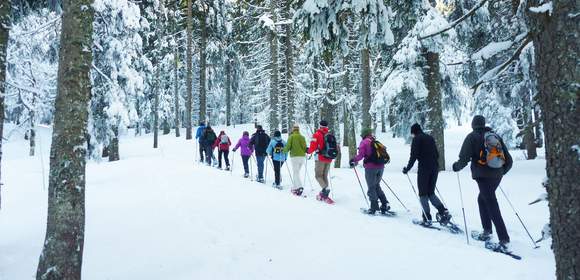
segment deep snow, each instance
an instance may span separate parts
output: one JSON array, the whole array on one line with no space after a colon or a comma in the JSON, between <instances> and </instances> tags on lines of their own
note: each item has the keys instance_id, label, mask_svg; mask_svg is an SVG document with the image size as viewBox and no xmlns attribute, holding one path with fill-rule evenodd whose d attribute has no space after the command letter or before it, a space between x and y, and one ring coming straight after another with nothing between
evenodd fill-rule
<instances>
[{"instance_id":1,"label":"deep snow","mask_svg":"<svg viewBox=\"0 0 580 280\"><path fill-rule=\"evenodd\" d=\"M444 279L554 279L555 264L549 241L540 244L541 248L532 250L531 243L502 194L498 192L499 201L512 241L512 248L524 258L520 261L482 249L482 244L473 241L466 246L464 236L429 230L411 224L411 219L420 215L419 205L405 177L400 171L408 159L409 147L400 139L381 138L388 148L393 162L386 167L385 179L412 212L406 213L389 191L384 189L398 217L392 218L364 216L358 212L365 204L353 171L347 168L331 170L334 206L323 204L313 199L318 187L313 179L313 161L308 161L308 170L314 186L307 182L308 198L293 197L288 190L290 184L287 167L283 167L284 192L273 189L271 167L265 185L242 178L241 162L238 153L231 173L193 163L195 143L170 134L160 138L160 149L152 149L152 135L138 137L126 136L121 139L121 162L90 162L87 167L86 210L86 234L83 267L83 279ZM2 206L0 213L0 280L33 279L44 236L46 219L50 128L39 127L41 156L29 157L27 144L17 132L4 144ZM545 175L543 159L525 161L520 151L514 151L515 166L501 184L536 239L540 237L540 231L549 218L546 202L527 206L543 192L541 183ZM456 176L453 172L441 172L438 186L456 221L463 226ZM460 174L469 229L480 229L476 200L477 189L466 168ZM457 151L468 129L463 126L446 130L446 156L448 169L457 156ZM242 127L227 129L233 141L241 135ZM410 174L415 184L415 168Z\"/></svg>"}]
</instances>

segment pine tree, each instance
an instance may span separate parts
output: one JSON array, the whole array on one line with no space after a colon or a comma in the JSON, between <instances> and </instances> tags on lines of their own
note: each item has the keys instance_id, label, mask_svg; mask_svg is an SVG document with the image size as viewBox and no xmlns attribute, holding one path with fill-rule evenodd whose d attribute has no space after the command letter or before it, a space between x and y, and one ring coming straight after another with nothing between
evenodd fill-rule
<instances>
[{"instance_id":1,"label":"pine tree","mask_svg":"<svg viewBox=\"0 0 580 280\"><path fill-rule=\"evenodd\" d=\"M1 174L2 146L3 138L4 116L4 97L5 93L6 67L7 49L10 25L11 1L10 0L0 2L0 179L1 181ZM0 182L0 210L1 208L1 189L2 183Z\"/></svg>"},{"instance_id":2,"label":"pine tree","mask_svg":"<svg viewBox=\"0 0 580 280\"><path fill-rule=\"evenodd\" d=\"M82 258L84 243L85 203L85 164L86 156L88 111L91 92L90 70L92 61L92 57L93 9L91 0L63 0L61 43L60 48L58 80L58 93L55 105L53 136L50 154L49 200L46 236L36 275L37 280L76 280L81 279Z\"/></svg>"},{"instance_id":3,"label":"pine tree","mask_svg":"<svg viewBox=\"0 0 580 280\"><path fill-rule=\"evenodd\" d=\"M580 173L580 146L578 140L580 133L580 98L578 88L580 77L578 63L580 39L578 35L578 20L571 21L571 17L577 17L578 1L564 0L547 2L532 0L527 7L529 18L528 26L532 36L535 53L535 67L538 81L539 103L542 109L546 143L546 154L547 188L550 210L550 222L553 240L552 247L556 261L556 279L578 279L580 275L580 257L578 259L580 232L576 229L580 228L580 216L575 214L580 211L580 185L577 178ZM538 7L548 8L543 10Z\"/></svg>"}]
</instances>

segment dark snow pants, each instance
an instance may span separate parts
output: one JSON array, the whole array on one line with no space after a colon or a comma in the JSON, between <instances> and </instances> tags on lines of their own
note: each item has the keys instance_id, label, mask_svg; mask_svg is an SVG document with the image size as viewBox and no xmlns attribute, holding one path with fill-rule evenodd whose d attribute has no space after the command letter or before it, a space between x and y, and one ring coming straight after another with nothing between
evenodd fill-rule
<instances>
[{"instance_id":1,"label":"dark snow pants","mask_svg":"<svg viewBox=\"0 0 580 280\"><path fill-rule=\"evenodd\" d=\"M245 174L249 174L249 162L250 156L245 156L241 155Z\"/></svg>"},{"instance_id":2,"label":"dark snow pants","mask_svg":"<svg viewBox=\"0 0 580 280\"><path fill-rule=\"evenodd\" d=\"M429 203L430 201L433 205L440 213L446 210L443 204L440 200L435 194L435 190L438 177L438 166L428 168L419 168L417 178L420 200L423 211L423 220L432 220L432 217L430 213L430 207Z\"/></svg>"},{"instance_id":3,"label":"dark snow pants","mask_svg":"<svg viewBox=\"0 0 580 280\"><path fill-rule=\"evenodd\" d=\"M502 179L501 177L499 178L477 178L475 179L478 185L480 192L478 198L479 211L483 229L488 232L492 232L492 222L496 229L498 235L498 239L501 241L509 242L510 240L505 224L502 217L495 192L499 186Z\"/></svg>"},{"instance_id":4,"label":"dark snow pants","mask_svg":"<svg viewBox=\"0 0 580 280\"><path fill-rule=\"evenodd\" d=\"M256 160L258 172L258 174L257 178L259 179L263 179L264 177L264 162L266 158L265 156L256 156Z\"/></svg>"},{"instance_id":5,"label":"dark snow pants","mask_svg":"<svg viewBox=\"0 0 580 280\"><path fill-rule=\"evenodd\" d=\"M367 193L371 204L371 210L379 210L379 199L383 207L385 208L388 202L388 201L380 185L384 170L383 168L377 169L373 169L365 168L365 178L367 185L368 189Z\"/></svg>"},{"instance_id":6,"label":"dark snow pants","mask_svg":"<svg viewBox=\"0 0 580 280\"><path fill-rule=\"evenodd\" d=\"M200 162L204 162L205 159L204 154L205 150L204 145L203 145L199 142L198 141L199 154L200 158Z\"/></svg>"},{"instance_id":7,"label":"dark snow pants","mask_svg":"<svg viewBox=\"0 0 580 280\"><path fill-rule=\"evenodd\" d=\"M274 171L275 179L275 183L276 185L280 185L281 181L281 167L283 166L284 162L282 161L272 160Z\"/></svg>"},{"instance_id":8,"label":"dark snow pants","mask_svg":"<svg viewBox=\"0 0 580 280\"><path fill-rule=\"evenodd\" d=\"M230 166L229 159L229 150L219 150L218 148L218 168L221 168L222 166L222 154L226 165L226 167L228 167Z\"/></svg>"},{"instance_id":9,"label":"dark snow pants","mask_svg":"<svg viewBox=\"0 0 580 280\"><path fill-rule=\"evenodd\" d=\"M212 159L214 158L213 153L213 149L211 145L205 145L204 147L206 159L206 163L209 165L213 164L212 163Z\"/></svg>"}]
</instances>

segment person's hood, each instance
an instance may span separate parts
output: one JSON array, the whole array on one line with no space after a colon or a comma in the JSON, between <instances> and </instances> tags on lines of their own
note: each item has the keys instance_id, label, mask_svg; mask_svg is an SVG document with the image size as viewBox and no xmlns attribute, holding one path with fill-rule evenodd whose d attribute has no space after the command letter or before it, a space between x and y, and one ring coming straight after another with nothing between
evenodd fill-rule
<instances>
[{"instance_id":1,"label":"person's hood","mask_svg":"<svg viewBox=\"0 0 580 280\"><path fill-rule=\"evenodd\" d=\"M484 129L486 125L486 120L484 116L480 115L476 115L475 117L474 115L471 125L473 130L482 129Z\"/></svg>"},{"instance_id":2,"label":"person's hood","mask_svg":"<svg viewBox=\"0 0 580 280\"><path fill-rule=\"evenodd\" d=\"M417 123L416 123L411 126L411 134L418 135L422 133L423 133L421 126Z\"/></svg>"},{"instance_id":3,"label":"person's hood","mask_svg":"<svg viewBox=\"0 0 580 280\"><path fill-rule=\"evenodd\" d=\"M249 135L244 135L243 134L242 139L249 140L250 139Z\"/></svg>"},{"instance_id":4,"label":"person's hood","mask_svg":"<svg viewBox=\"0 0 580 280\"><path fill-rule=\"evenodd\" d=\"M329 132L329 128L327 127L321 127L317 130L323 133L324 134L328 133Z\"/></svg>"},{"instance_id":5,"label":"person's hood","mask_svg":"<svg viewBox=\"0 0 580 280\"><path fill-rule=\"evenodd\" d=\"M282 138L280 137L274 137L271 139L278 141L282 140Z\"/></svg>"}]
</instances>

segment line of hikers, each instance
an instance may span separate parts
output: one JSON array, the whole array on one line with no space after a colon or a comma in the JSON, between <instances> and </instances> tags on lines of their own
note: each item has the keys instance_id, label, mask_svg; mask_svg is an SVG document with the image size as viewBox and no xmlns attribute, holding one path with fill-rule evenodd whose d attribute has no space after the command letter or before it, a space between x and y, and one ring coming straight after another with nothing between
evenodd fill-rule
<instances>
[{"instance_id":1,"label":"line of hikers","mask_svg":"<svg viewBox=\"0 0 580 280\"><path fill-rule=\"evenodd\" d=\"M335 202L329 197L330 191L329 174L331 162L337 157L339 147L333 134L329 132L328 123L322 119L320 126L312 136L309 147L298 125L294 125L287 141L282 139L280 131L275 131L271 139L260 125L256 125L256 132L250 136L246 130L233 149L234 153L240 148L244 171L244 178L250 177L250 161L254 154L257 167L257 181L264 183L264 168L266 157L270 157L273 165L275 180L272 186L281 189L281 168L289 156L292 167L292 193L299 196L303 194L304 188L300 176L301 170L312 156L316 153L315 170L315 177L321 188L317 199L331 204ZM510 239L500 211L495 193L503 177L512 167L512 158L501 137L487 127L483 116L477 115L472 120L472 132L466 136L459 154L459 160L452 165L453 172L458 172L471 162L471 173L479 188L478 204L483 231L476 238L483 241L491 240L493 223L497 231L499 243L503 250L507 250ZM424 132L419 124L414 124L411 128L412 141L410 157L407 165L403 168L402 173L407 174L418 160L417 182L419 191L418 195L422 210L423 225L431 226L432 220L429 202L437 209L436 221L442 224L450 223L452 216L435 193L439 169L439 155L434 138ZM384 171L384 166L391 161L385 146L377 140L371 128L363 128L357 155L348 162L352 169L362 160L365 171L365 177L370 206L366 213L374 215L378 211L385 215L391 207L380 185ZM218 168L222 168L222 155L225 161L226 171L230 168L228 156L231 141L223 130L217 137L211 127L201 123L197 130L196 137L199 142L200 161L211 166L213 158L213 149L218 148Z\"/></svg>"}]
</instances>

